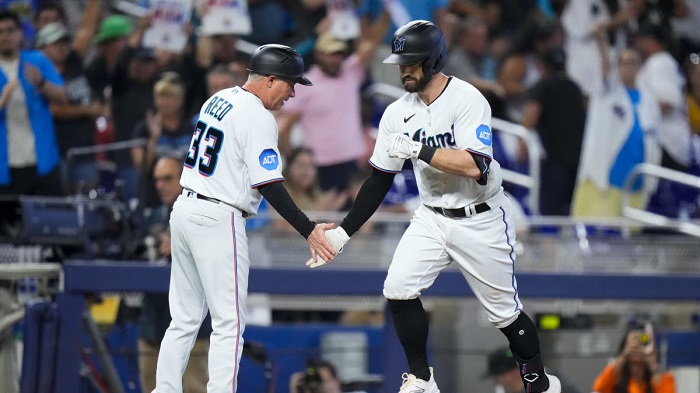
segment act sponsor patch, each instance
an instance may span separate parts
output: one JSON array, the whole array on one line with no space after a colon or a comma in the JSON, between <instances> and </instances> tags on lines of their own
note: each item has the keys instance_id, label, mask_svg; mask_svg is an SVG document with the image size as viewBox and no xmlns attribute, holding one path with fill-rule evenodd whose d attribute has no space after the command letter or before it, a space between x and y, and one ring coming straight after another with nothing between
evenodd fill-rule
<instances>
[{"instance_id":1,"label":"act sponsor patch","mask_svg":"<svg viewBox=\"0 0 700 393\"><path fill-rule=\"evenodd\" d=\"M477 139L478 139L483 143L488 146L492 146L492 133L490 127L486 125L483 124L478 127L477 126L476 133Z\"/></svg>"},{"instance_id":2,"label":"act sponsor patch","mask_svg":"<svg viewBox=\"0 0 700 393\"><path fill-rule=\"evenodd\" d=\"M278 168L279 164L279 158L277 152L273 149L264 149L259 156L259 160L260 166L267 170L274 170Z\"/></svg>"}]
</instances>

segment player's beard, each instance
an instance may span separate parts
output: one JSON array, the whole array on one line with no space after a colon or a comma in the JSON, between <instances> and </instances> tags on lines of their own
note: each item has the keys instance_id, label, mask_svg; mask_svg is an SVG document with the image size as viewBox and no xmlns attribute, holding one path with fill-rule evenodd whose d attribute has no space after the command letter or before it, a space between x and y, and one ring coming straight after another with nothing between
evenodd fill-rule
<instances>
[{"instance_id":1,"label":"player's beard","mask_svg":"<svg viewBox=\"0 0 700 393\"><path fill-rule=\"evenodd\" d=\"M404 90L410 93L415 93L423 91L432 79L432 75L427 75L423 74L417 81L412 77L406 77L402 78L402 83Z\"/></svg>"}]
</instances>

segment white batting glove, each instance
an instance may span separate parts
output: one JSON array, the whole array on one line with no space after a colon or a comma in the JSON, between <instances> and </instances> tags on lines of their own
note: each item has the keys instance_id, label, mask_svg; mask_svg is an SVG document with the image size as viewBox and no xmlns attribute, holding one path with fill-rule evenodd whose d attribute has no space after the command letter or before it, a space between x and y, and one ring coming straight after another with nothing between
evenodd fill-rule
<instances>
[{"instance_id":1,"label":"white batting glove","mask_svg":"<svg viewBox=\"0 0 700 393\"><path fill-rule=\"evenodd\" d=\"M398 133L389 136L389 144L388 153L390 157L402 159L417 158L423 145L421 142L414 141L404 134Z\"/></svg>"},{"instance_id":2,"label":"white batting glove","mask_svg":"<svg viewBox=\"0 0 700 393\"><path fill-rule=\"evenodd\" d=\"M341 253L345 244L350 240L350 238L342 227L338 226L325 232L326 239L332 247L333 247L337 254ZM306 266L313 268L319 267L324 265L328 263L318 256L315 263L311 257L306 263Z\"/></svg>"}]
</instances>

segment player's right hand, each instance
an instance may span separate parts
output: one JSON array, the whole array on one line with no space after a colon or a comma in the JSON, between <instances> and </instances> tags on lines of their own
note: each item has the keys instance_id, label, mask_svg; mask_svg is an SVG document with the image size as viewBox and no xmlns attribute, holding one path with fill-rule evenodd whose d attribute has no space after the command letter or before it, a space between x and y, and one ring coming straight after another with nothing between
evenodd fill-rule
<instances>
[{"instance_id":1,"label":"player's right hand","mask_svg":"<svg viewBox=\"0 0 700 393\"><path fill-rule=\"evenodd\" d=\"M323 224L317 224L312 232L307 238L312 256L310 260L314 262L321 261L324 263L333 259L337 252L333 246L328 241L324 234L330 229L334 227L334 224L321 223Z\"/></svg>"},{"instance_id":2,"label":"player's right hand","mask_svg":"<svg viewBox=\"0 0 700 393\"><path fill-rule=\"evenodd\" d=\"M342 252L344 246L350 239L350 238L342 227L338 227L325 232L325 236L330 245L332 246L336 254ZM328 262L324 260L313 261L313 257L306 262L306 266L313 268L319 267L324 265Z\"/></svg>"},{"instance_id":3,"label":"player's right hand","mask_svg":"<svg viewBox=\"0 0 700 393\"><path fill-rule=\"evenodd\" d=\"M390 158L409 159L417 158L423 145L419 142L414 141L406 135L400 133L396 133L389 136L389 147L387 151Z\"/></svg>"}]
</instances>

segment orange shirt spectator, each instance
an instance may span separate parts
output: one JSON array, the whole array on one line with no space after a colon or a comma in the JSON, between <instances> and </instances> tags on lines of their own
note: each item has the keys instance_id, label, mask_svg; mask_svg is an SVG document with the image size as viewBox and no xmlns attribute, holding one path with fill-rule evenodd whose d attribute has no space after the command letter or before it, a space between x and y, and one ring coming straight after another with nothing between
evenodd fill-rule
<instances>
[{"instance_id":1,"label":"orange shirt spectator","mask_svg":"<svg viewBox=\"0 0 700 393\"><path fill-rule=\"evenodd\" d=\"M593 391L597 393L614 393L619 376L615 370L614 363L607 366L596 379L593 386ZM652 379L652 393L676 393L675 382L672 374L666 372L657 376ZM645 384L631 378L628 385L627 393L647 393L648 391Z\"/></svg>"}]
</instances>

